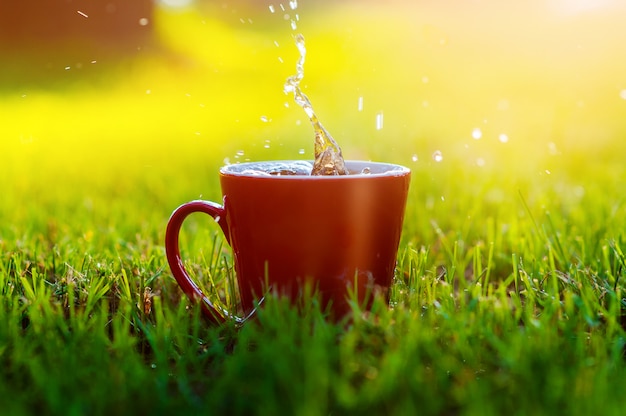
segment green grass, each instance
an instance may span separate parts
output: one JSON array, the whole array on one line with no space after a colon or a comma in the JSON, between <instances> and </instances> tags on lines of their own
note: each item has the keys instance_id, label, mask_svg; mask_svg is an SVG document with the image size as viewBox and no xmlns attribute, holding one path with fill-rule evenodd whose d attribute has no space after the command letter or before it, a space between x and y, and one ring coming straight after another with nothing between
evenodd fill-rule
<instances>
[{"instance_id":1,"label":"green grass","mask_svg":"<svg viewBox=\"0 0 626 416\"><path fill-rule=\"evenodd\" d=\"M524 87L526 65L536 69L540 62L520 58L520 72L501 72L509 64L477 61L472 68L486 74L485 80L474 84L459 63L468 62L475 51L464 52L472 37L454 38L464 29L429 10L415 21L399 9L344 5L318 11L302 5L301 27L310 49L306 68L307 91L323 121L343 147L345 156L401 163L412 167L412 182L390 307L378 300L369 314L356 311L352 322L328 323L314 298L303 299L299 309L280 299L268 298L254 320L241 327L211 327L182 294L166 266L163 239L168 216L177 205L197 197L220 201L217 170L224 161L311 157L312 134L295 105L285 108L281 84L296 66L288 25L265 11L250 12L255 24L240 24L238 15L213 10L159 15L159 39L165 47L70 75L66 72L40 74L4 69L13 78L2 84L0 166L0 406L3 414L401 414L621 414L625 405L626 296L626 185L624 103L619 97L620 74L607 79L546 71L537 84ZM232 273L231 252L212 220L194 216L186 223L181 241L188 264L202 284L214 281L224 302L233 307L228 278ZM509 111L493 110L503 96L511 103ZM374 117L384 111L385 128L376 131ZM587 100L582 108L568 93L552 94L566 90ZM364 96L365 110L356 111L357 97ZM484 133L479 141L470 137L476 126ZM444 159L436 163L430 155L441 149ZM437 49L444 34L451 49ZM507 144L497 140L500 132L510 135ZM613 83L615 101L604 87ZM398 50L414 51L409 59ZM544 90L557 79L553 92Z\"/></svg>"}]
</instances>

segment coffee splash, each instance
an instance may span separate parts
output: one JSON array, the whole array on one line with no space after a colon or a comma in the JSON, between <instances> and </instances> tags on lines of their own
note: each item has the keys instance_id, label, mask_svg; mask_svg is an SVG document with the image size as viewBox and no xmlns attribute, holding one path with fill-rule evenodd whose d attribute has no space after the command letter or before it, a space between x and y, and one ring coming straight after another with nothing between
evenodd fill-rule
<instances>
[{"instance_id":1,"label":"coffee splash","mask_svg":"<svg viewBox=\"0 0 626 416\"><path fill-rule=\"evenodd\" d=\"M344 161L340 147L330 134L319 121L308 98L300 89L300 83L304 76L304 65L306 52L304 36L298 33L295 37L295 42L300 55L296 65L296 74L288 78L284 86L285 94L293 93L295 102L302 107L309 118L314 130L315 138L314 150L315 158L312 170L310 175L345 175L349 174Z\"/></svg>"}]
</instances>

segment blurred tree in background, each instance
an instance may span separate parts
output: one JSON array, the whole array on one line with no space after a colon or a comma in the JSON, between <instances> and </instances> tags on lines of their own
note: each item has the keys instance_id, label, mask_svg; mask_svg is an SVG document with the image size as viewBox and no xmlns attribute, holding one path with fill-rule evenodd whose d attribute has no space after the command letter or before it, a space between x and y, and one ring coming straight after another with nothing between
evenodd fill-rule
<instances>
[{"instance_id":1,"label":"blurred tree in background","mask_svg":"<svg viewBox=\"0 0 626 416\"><path fill-rule=\"evenodd\" d=\"M39 47L61 42L73 41L78 44L92 42L118 45L124 47L130 44L145 40L151 33L154 4L152 0L90 0L20 0L0 2L0 45L5 48L20 48Z\"/></svg>"}]
</instances>

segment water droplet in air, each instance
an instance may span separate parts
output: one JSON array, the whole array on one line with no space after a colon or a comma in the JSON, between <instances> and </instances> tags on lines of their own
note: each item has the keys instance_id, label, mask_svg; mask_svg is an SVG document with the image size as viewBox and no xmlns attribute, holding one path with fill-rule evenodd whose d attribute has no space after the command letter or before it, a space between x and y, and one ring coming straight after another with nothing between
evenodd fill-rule
<instances>
[{"instance_id":1,"label":"water droplet in air","mask_svg":"<svg viewBox=\"0 0 626 416\"><path fill-rule=\"evenodd\" d=\"M305 153L305 149L299 149L298 153L301 155L304 155Z\"/></svg>"},{"instance_id":2,"label":"water droplet in air","mask_svg":"<svg viewBox=\"0 0 626 416\"><path fill-rule=\"evenodd\" d=\"M291 26L292 30L297 30L297 26L296 21L292 19L291 22Z\"/></svg>"},{"instance_id":3,"label":"water droplet in air","mask_svg":"<svg viewBox=\"0 0 626 416\"><path fill-rule=\"evenodd\" d=\"M266 123L271 119L268 119L268 117L264 115L260 117L260 120L265 123Z\"/></svg>"},{"instance_id":4,"label":"water droplet in air","mask_svg":"<svg viewBox=\"0 0 626 416\"><path fill-rule=\"evenodd\" d=\"M383 127L384 121L382 112L379 112L376 116L376 128L377 130L381 130Z\"/></svg>"},{"instance_id":5,"label":"water droplet in air","mask_svg":"<svg viewBox=\"0 0 626 416\"><path fill-rule=\"evenodd\" d=\"M412 159L413 162L417 162L418 160L418 155L416 154L414 154L411 159Z\"/></svg>"},{"instance_id":6,"label":"water droplet in air","mask_svg":"<svg viewBox=\"0 0 626 416\"><path fill-rule=\"evenodd\" d=\"M472 131L472 138L476 140L478 140L482 138L482 131L478 128L474 128Z\"/></svg>"},{"instance_id":7,"label":"water droplet in air","mask_svg":"<svg viewBox=\"0 0 626 416\"><path fill-rule=\"evenodd\" d=\"M362 96L358 98L358 105L357 107L358 111L362 111L363 109L363 98Z\"/></svg>"},{"instance_id":8,"label":"water droplet in air","mask_svg":"<svg viewBox=\"0 0 626 416\"><path fill-rule=\"evenodd\" d=\"M443 160L443 156L441 151L438 150L434 152L432 156L434 161L439 162L440 162Z\"/></svg>"},{"instance_id":9,"label":"water droplet in air","mask_svg":"<svg viewBox=\"0 0 626 416\"><path fill-rule=\"evenodd\" d=\"M626 89L623 89L620 93L620 97L625 100L626 100Z\"/></svg>"},{"instance_id":10,"label":"water droplet in air","mask_svg":"<svg viewBox=\"0 0 626 416\"><path fill-rule=\"evenodd\" d=\"M285 9L282 3L280 3L279 6L281 10L281 11L285 11Z\"/></svg>"},{"instance_id":11,"label":"water droplet in air","mask_svg":"<svg viewBox=\"0 0 626 416\"><path fill-rule=\"evenodd\" d=\"M274 5L270 4L269 7L270 12L272 13L276 12L275 11Z\"/></svg>"},{"instance_id":12,"label":"water droplet in air","mask_svg":"<svg viewBox=\"0 0 626 416\"><path fill-rule=\"evenodd\" d=\"M278 47L279 47L279 45L278 41L275 40L274 43L275 46Z\"/></svg>"},{"instance_id":13,"label":"water droplet in air","mask_svg":"<svg viewBox=\"0 0 626 416\"><path fill-rule=\"evenodd\" d=\"M427 76L423 76L422 78L422 82L425 84L429 82L429 77Z\"/></svg>"},{"instance_id":14,"label":"water droplet in air","mask_svg":"<svg viewBox=\"0 0 626 416\"><path fill-rule=\"evenodd\" d=\"M85 13L81 11L77 10L77 13L85 18L88 18L88 15Z\"/></svg>"},{"instance_id":15,"label":"water droplet in air","mask_svg":"<svg viewBox=\"0 0 626 416\"><path fill-rule=\"evenodd\" d=\"M502 143L507 143L509 140L509 138L507 134L502 133L502 134L499 135L499 141Z\"/></svg>"},{"instance_id":16,"label":"water droplet in air","mask_svg":"<svg viewBox=\"0 0 626 416\"><path fill-rule=\"evenodd\" d=\"M298 5L297 0L290 0L289 3L290 8L293 10L295 10L296 9Z\"/></svg>"},{"instance_id":17,"label":"water droplet in air","mask_svg":"<svg viewBox=\"0 0 626 416\"><path fill-rule=\"evenodd\" d=\"M140 26L146 26L150 23L149 22L148 18L142 17L144 18L140 18L138 22Z\"/></svg>"},{"instance_id":18,"label":"water droplet in air","mask_svg":"<svg viewBox=\"0 0 626 416\"><path fill-rule=\"evenodd\" d=\"M484 167L485 165L485 160L482 158L477 158L476 161L476 165L479 167Z\"/></svg>"},{"instance_id":19,"label":"water droplet in air","mask_svg":"<svg viewBox=\"0 0 626 416\"><path fill-rule=\"evenodd\" d=\"M545 173L548 175L552 174L551 173L551 171L549 170L545 170Z\"/></svg>"}]
</instances>

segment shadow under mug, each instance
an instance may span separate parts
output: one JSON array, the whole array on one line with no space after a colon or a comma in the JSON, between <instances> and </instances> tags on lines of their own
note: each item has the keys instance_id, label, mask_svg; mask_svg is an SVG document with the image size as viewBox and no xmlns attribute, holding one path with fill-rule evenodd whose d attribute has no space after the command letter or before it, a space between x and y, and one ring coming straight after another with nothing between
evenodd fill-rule
<instances>
[{"instance_id":1,"label":"shadow under mug","mask_svg":"<svg viewBox=\"0 0 626 416\"><path fill-rule=\"evenodd\" d=\"M186 271L179 251L179 235L184 221L190 214L198 212L208 214L217 222L232 250L241 306L246 317L254 313L256 305L269 290L296 301L308 284L319 292L323 306L328 307L331 315L338 319L351 312L350 300L355 298L367 309L373 293L381 293L389 301L389 288L393 280L410 179L410 169L399 165L360 161L346 161L346 166L352 174L343 176L261 175L253 171L266 162L253 162L223 166L219 172L224 204L198 200L183 204L172 213L166 229L165 245L168 262L173 275L183 291L192 300L199 301L206 316L217 324L230 320L242 323L246 318L233 316L207 298Z\"/></svg>"}]
</instances>

